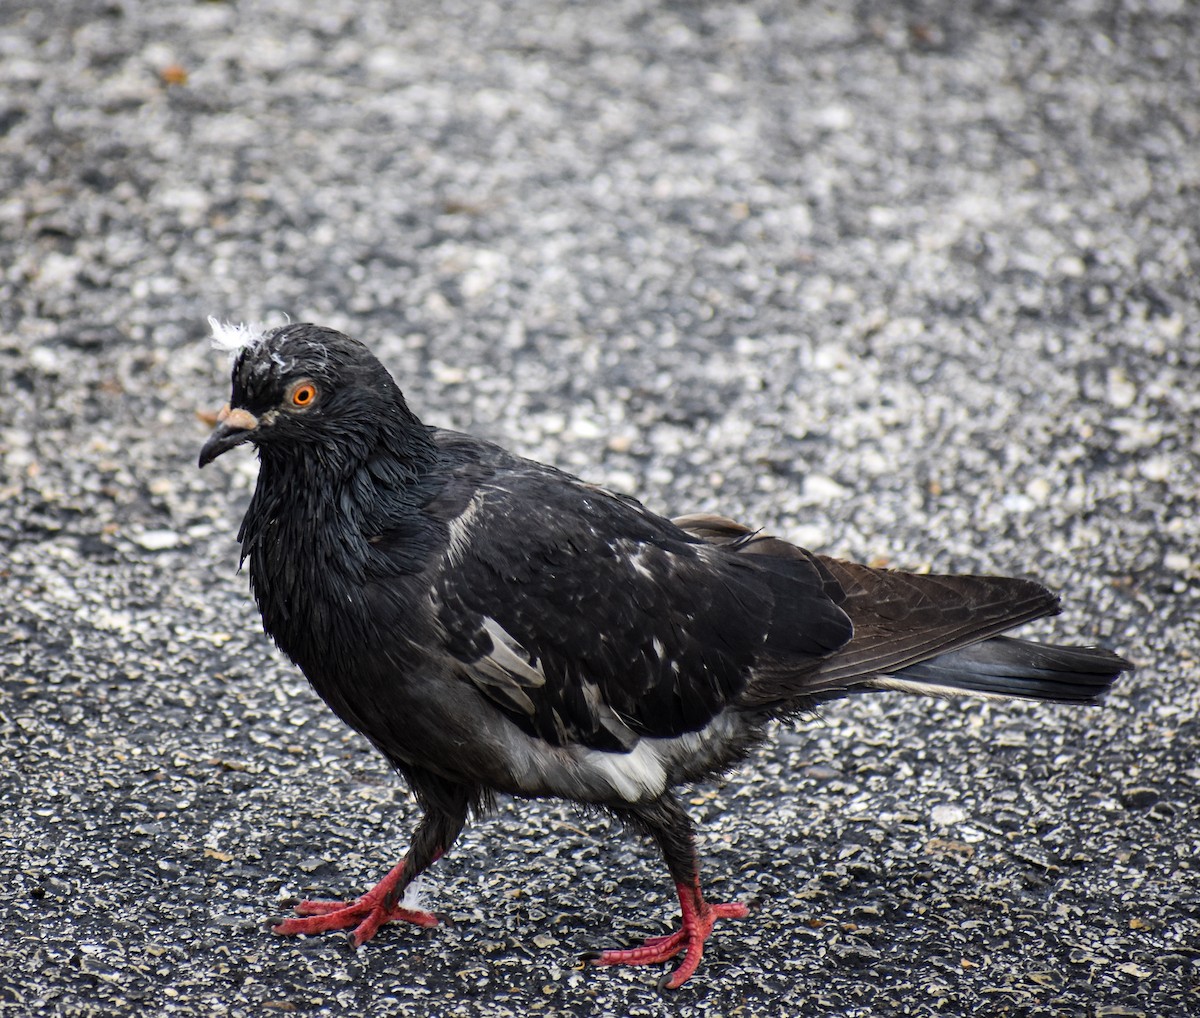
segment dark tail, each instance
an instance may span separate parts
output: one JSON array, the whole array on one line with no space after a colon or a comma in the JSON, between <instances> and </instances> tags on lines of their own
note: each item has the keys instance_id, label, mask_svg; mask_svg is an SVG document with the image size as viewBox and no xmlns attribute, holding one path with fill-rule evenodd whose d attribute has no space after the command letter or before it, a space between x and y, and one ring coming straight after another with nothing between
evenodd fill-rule
<instances>
[{"instance_id":1,"label":"dark tail","mask_svg":"<svg viewBox=\"0 0 1200 1018\"><path fill-rule=\"evenodd\" d=\"M1081 704L1097 703L1121 674L1133 668L1128 661L1105 649L1045 645L1007 637L995 637L976 644L942 654L868 683L866 688L895 689L934 695L975 695Z\"/></svg>"}]
</instances>

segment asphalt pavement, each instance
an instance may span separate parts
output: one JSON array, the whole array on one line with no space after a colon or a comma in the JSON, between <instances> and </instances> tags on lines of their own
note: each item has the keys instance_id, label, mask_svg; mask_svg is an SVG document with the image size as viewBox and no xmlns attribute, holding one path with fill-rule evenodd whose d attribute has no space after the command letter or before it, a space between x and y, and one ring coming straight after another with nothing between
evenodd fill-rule
<instances>
[{"instance_id":1,"label":"asphalt pavement","mask_svg":"<svg viewBox=\"0 0 1200 1018\"><path fill-rule=\"evenodd\" d=\"M74 1016L448 1015L1027 1016L1183 1018L1200 1013L1200 279L1200 6L1186 0L657 3L152 2L148 0L5 0L0 14L0 763L0 1014ZM197 471L203 413L227 398L227 364L206 341L208 314L236 321L312 320L358 335L391 367L417 413L628 492L662 512L720 511L826 552L902 568L1034 575L1064 593L1064 614L1031 632L1121 650L1138 665L1098 710L877 696L829 707L822 719L785 728L725 782L687 790L714 896L756 900L750 919L719 924L698 975L674 996L657 991L658 970L584 970L580 954L665 932L678 907L655 851L606 820L556 803L505 802L433 869L423 892L441 927L386 930L355 954L340 936L283 940L264 927L290 897L360 894L403 854L416 806L367 744L339 724L262 634L233 541L256 471L245 449Z\"/></svg>"}]
</instances>

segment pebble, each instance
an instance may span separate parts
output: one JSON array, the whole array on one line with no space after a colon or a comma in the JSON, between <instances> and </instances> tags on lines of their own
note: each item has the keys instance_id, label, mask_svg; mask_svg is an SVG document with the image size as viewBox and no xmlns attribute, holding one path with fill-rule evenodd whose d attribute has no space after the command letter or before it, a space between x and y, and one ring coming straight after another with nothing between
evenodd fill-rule
<instances>
[{"instance_id":1,"label":"pebble","mask_svg":"<svg viewBox=\"0 0 1200 1018\"><path fill-rule=\"evenodd\" d=\"M162 529L145 531L132 535L132 540L141 547L150 551L161 551L178 547L182 541L181 535L173 531Z\"/></svg>"},{"instance_id":2,"label":"pebble","mask_svg":"<svg viewBox=\"0 0 1200 1018\"><path fill-rule=\"evenodd\" d=\"M1147 808L1156 804L1161 796L1157 789L1149 787L1134 787L1122 791L1121 800L1128 808L1135 809Z\"/></svg>"},{"instance_id":3,"label":"pebble","mask_svg":"<svg viewBox=\"0 0 1200 1018\"><path fill-rule=\"evenodd\" d=\"M959 807L951 805L940 805L933 808L930 814L930 819L934 825L942 827L950 827L960 823L966 819L967 813Z\"/></svg>"}]
</instances>

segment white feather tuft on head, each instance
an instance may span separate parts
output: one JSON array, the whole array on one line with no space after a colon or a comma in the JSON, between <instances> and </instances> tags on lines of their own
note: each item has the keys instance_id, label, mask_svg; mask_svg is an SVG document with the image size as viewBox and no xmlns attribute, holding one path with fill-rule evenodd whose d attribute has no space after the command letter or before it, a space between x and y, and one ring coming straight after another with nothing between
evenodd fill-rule
<instances>
[{"instance_id":1,"label":"white feather tuft on head","mask_svg":"<svg viewBox=\"0 0 1200 1018\"><path fill-rule=\"evenodd\" d=\"M234 324L220 321L214 316L208 316L208 323L212 331L212 346L231 355L262 340L264 330L257 324Z\"/></svg>"}]
</instances>

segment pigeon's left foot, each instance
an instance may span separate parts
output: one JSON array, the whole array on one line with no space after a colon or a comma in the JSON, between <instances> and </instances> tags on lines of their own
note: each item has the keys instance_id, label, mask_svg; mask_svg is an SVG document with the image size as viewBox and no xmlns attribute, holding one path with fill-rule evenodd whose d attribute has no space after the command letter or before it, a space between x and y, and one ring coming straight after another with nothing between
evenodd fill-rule
<instances>
[{"instance_id":1,"label":"pigeon's left foot","mask_svg":"<svg viewBox=\"0 0 1200 1018\"><path fill-rule=\"evenodd\" d=\"M369 941L384 924L394 921L405 921L426 928L436 926L439 921L431 912L399 906L396 901L403 889L412 879L406 875L406 861L395 866L374 888L353 902L314 900L301 901L293 909L301 918L287 919L272 927L274 932L284 935L313 934L342 929L353 930L349 938L356 948Z\"/></svg>"},{"instance_id":2,"label":"pigeon's left foot","mask_svg":"<svg viewBox=\"0 0 1200 1018\"><path fill-rule=\"evenodd\" d=\"M588 955L584 959L596 965L641 965L662 963L671 959L681 952L685 952L683 963L660 984L667 989L676 989L689 979L697 969L702 957L704 944L711 933L717 918L745 918L749 913L748 905L740 903L713 904L704 901L698 881L694 885L677 884L682 916L681 928L673 934L650 938L637 948L621 950L608 950Z\"/></svg>"}]
</instances>

